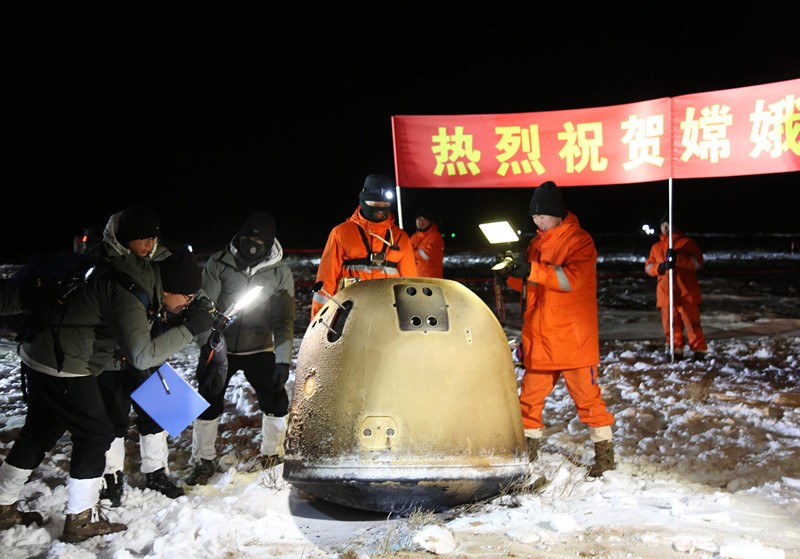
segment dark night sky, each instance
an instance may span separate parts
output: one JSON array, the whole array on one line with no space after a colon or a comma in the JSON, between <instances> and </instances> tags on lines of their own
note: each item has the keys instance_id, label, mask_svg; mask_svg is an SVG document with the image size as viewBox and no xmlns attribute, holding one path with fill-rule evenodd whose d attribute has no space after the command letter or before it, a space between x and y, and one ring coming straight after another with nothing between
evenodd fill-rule
<instances>
[{"instance_id":1,"label":"dark night sky","mask_svg":"<svg viewBox=\"0 0 800 559\"><path fill-rule=\"evenodd\" d=\"M249 212L265 208L278 218L278 237L287 249L322 248L329 230L352 213L365 175L393 171L391 116L397 114L455 114L545 111L608 105L800 78L796 39L779 20L750 7L710 20L698 13L682 13L655 26L652 18L621 18L599 7L559 15L556 7L497 19L474 16L470 23L396 16L399 23L341 23L349 18L316 13L312 25L305 16L259 19L253 14L208 14L202 25L174 18L145 18L140 24L119 16L91 26L69 13L74 24L39 28L4 40L3 189L8 195L2 225L2 259L8 261L34 253L70 249L73 236L86 226L103 227L109 215L139 200L158 210L165 238L191 242L202 251L218 249L229 240ZM675 182L675 210L689 230L788 232L800 231L792 204L799 173L787 174ZM531 227L527 212L530 189L403 189L406 228L419 205L435 205L445 217L445 229L459 235L453 244L482 242L477 223L506 217L519 226ZM570 189L565 190L567 204L590 232L636 232L644 217L656 218L667 205L667 183Z\"/></svg>"}]
</instances>

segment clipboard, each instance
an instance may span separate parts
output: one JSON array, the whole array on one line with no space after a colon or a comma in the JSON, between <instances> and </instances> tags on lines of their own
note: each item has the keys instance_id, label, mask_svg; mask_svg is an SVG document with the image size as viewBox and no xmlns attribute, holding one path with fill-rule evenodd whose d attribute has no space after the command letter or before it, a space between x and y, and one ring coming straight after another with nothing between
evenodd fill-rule
<instances>
[{"instance_id":1,"label":"clipboard","mask_svg":"<svg viewBox=\"0 0 800 559\"><path fill-rule=\"evenodd\" d=\"M140 406L166 431L175 438L210 405L192 386L166 362L131 394L131 398Z\"/></svg>"}]
</instances>

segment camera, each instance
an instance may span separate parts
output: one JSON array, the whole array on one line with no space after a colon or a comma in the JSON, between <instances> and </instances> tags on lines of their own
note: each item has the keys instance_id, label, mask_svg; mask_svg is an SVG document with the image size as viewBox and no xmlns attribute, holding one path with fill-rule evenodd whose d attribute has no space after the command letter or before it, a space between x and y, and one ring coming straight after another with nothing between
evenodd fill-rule
<instances>
[{"instance_id":1,"label":"camera","mask_svg":"<svg viewBox=\"0 0 800 559\"><path fill-rule=\"evenodd\" d=\"M520 258L520 254L510 250L503 253L498 253L496 257L496 264L490 268L493 271L501 271L505 270L510 267L514 268L513 267Z\"/></svg>"},{"instance_id":2,"label":"camera","mask_svg":"<svg viewBox=\"0 0 800 559\"><path fill-rule=\"evenodd\" d=\"M385 252L379 252L375 253L370 253L370 264L377 266L383 266L385 262L386 256Z\"/></svg>"}]
</instances>

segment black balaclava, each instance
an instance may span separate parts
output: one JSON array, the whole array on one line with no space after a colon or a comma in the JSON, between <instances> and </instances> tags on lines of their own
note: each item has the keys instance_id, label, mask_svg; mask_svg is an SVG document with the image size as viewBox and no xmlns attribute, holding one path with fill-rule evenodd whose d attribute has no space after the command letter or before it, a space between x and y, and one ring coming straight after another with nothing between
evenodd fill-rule
<instances>
[{"instance_id":1,"label":"black balaclava","mask_svg":"<svg viewBox=\"0 0 800 559\"><path fill-rule=\"evenodd\" d=\"M380 222L385 221L392 210L392 206L380 208L368 205L366 202L371 201L392 202L392 197L394 193L395 183L393 179L387 175L376 174L372 174L366 177L363 188L359 196L361 214L368 220L374 222ZM386 217L379 219L375 215L380 212L384 212Z\"/></svg>"}]
</instances>

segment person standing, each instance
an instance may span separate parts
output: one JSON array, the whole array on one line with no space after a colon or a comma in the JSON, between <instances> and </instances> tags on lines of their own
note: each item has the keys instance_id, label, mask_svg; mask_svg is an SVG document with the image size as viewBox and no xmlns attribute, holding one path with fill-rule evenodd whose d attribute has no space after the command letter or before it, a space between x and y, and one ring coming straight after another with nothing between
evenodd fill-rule
<instances>
[{"instance_id":1,"label":"person standing","mask_svg":"<svg viewBox=\"0 0 800 559\"><path fill-rule=\"evenodd\" d=\"M519 397L529 459L532 463L537 458L544 427L542 416L546 399L562 376L576 408L580 421L588 426L590 439L594 443L595 457L588 473L594 478L615 467L611 425L615 422L603 399L598 381L599 345L596 262L597 252L592 237L581 228L577 217L565 208L561 192L553 181L547 181L535 189L530 204L530 213L538 231L528 245L526 258L515 257L507 267L497 272L512 289L523 292L524 311L522 333L523 362L525 367Z\"/></svg>"},{"instance_id":2,"label":"person standing","mask_svg":"<svg viewBox=\"0 0 800 559\"><path fill-rule=\"evenodd\" d=\"M394 180L387 175L372 174L366 177L363 188L359 196L359 205L349 218L332 229L322 253L316 277L316 282L322 282L322 288L315 292L312 299L311 314L312 320L328 300L327 294L334 295L352 282L384 278L405 277L416 277L418 273L410 239L406 232L396 225L391 209L396 186Z\"/></svg>"},{"instance_id":3,"label":"person standing","mask_svg":"<svg viewBox=\"0 0 800 559\"><path fill-rule=\"evenodd\" d=\"M98 379L108 415L114 426L115 438L106 454L106 467L101 499L108 499L113 507L120 506L124 490L125 439L130 423L131 406L135 413L135 424L139 433L140 469L145 478L145 487L161 493L170 498L182 496L185 492L169 478L167 433L131 398L131 394L146 380L155 369L139 370L131 366L120 351L116 351L112 360ZM157 213L143 204L136 204L110 216L103 232L103 241L89 250L88 254L100 259L119 275L134 285L151 322L151 332L155 336L166 328L158 312L160 304L158 278L153 262L163 261L172 253L159 242L160 224Z\"/></svg>"},{"instance_id":4,"label":"person standing","mask_svg":"<svg viewBox=\"0 0 800 559\"><path fill-rule=\"evenodd\" d=\"M439 229L439 221L438 214L431 209L424 207L417 211L415 224L417 230L410 236L419 277L443 278L444 240Z\"/></svg>"},{"instance_id":5,"label":"person standing","mask_svg":"<svg viewBox=\"0 0 800 559\"><path fill-rule=\"evenodd\" d=\"M662 324L666 339L667 350L679 359L683 357L683 347L686 339L694 360L703 360L708 349L701 324L699 306L701 302L701 294L696 272L704 266L703 253L695 240L686 236L680 228L672 223L672 248L670 248L670 232L669 213L665 211L660 220L660 239L652 245L644 267L646 273L657 278L656 292L657 300L657 307L661 309ZM672 312L670 315L670 276L672 276ZM672 329L669 323L672 316Z\"/></svg>"},{"instance_id":6,"label":"person standing","mask_svg":"<svg viewBox=\"0 0 800 559\"><path fill-rule=\"evenodd\" d=\"M147 312L139 299L111 274L102 274L88 282L79 295L68 298L63 312L33 339L20 344L21 369L27 385L28 405L25 422L0 468L0 529L7 529L19 524L42 523L41 515L33 511L20 511L17 505L28 477L66 432L70 432L72 443L62 541L76 543L96 536L127 530L126 524L109 521L99 510L99 499L106 459L105 454L114 439L113 427L106 412L96 377L118 347L134 367L143 370L160 365L168 358L186 347L194 337L210 329L214 321L205 302L193 297L200 287L200 268L193 255L184 249L159 264L162 292L162 312L180 315L180 323L153 338Z\"/></svg>"},{"instance_id":7,"label":"person standing","mask_svg":"<svg viewBox=\"0 0 800 559\"><path fill-rule=\"evenodd\" d=\"M224 409L224 395L232 375L241 370L255 392L262 415L262 436L259 459L261 468L270 468L282 462L289 400L285 385L288 380L293 347L295 313L294 282L291 270L283 258L283 247L276 237L276 222L266 210L250 214L228 245L208 258L203 271L203 292L221 309L227 309L255 285L262 287L255 301L239 312L232 324L225 330L224 339L227 347L228 367L223 388L213 388L201 379L209 352L201 352L198 364L199 393L211 404L193 423L192 456L194 468L185 481L188 486L205 485L216 470L216 441L220 418Z\"/></svg>"}]
</instances>

